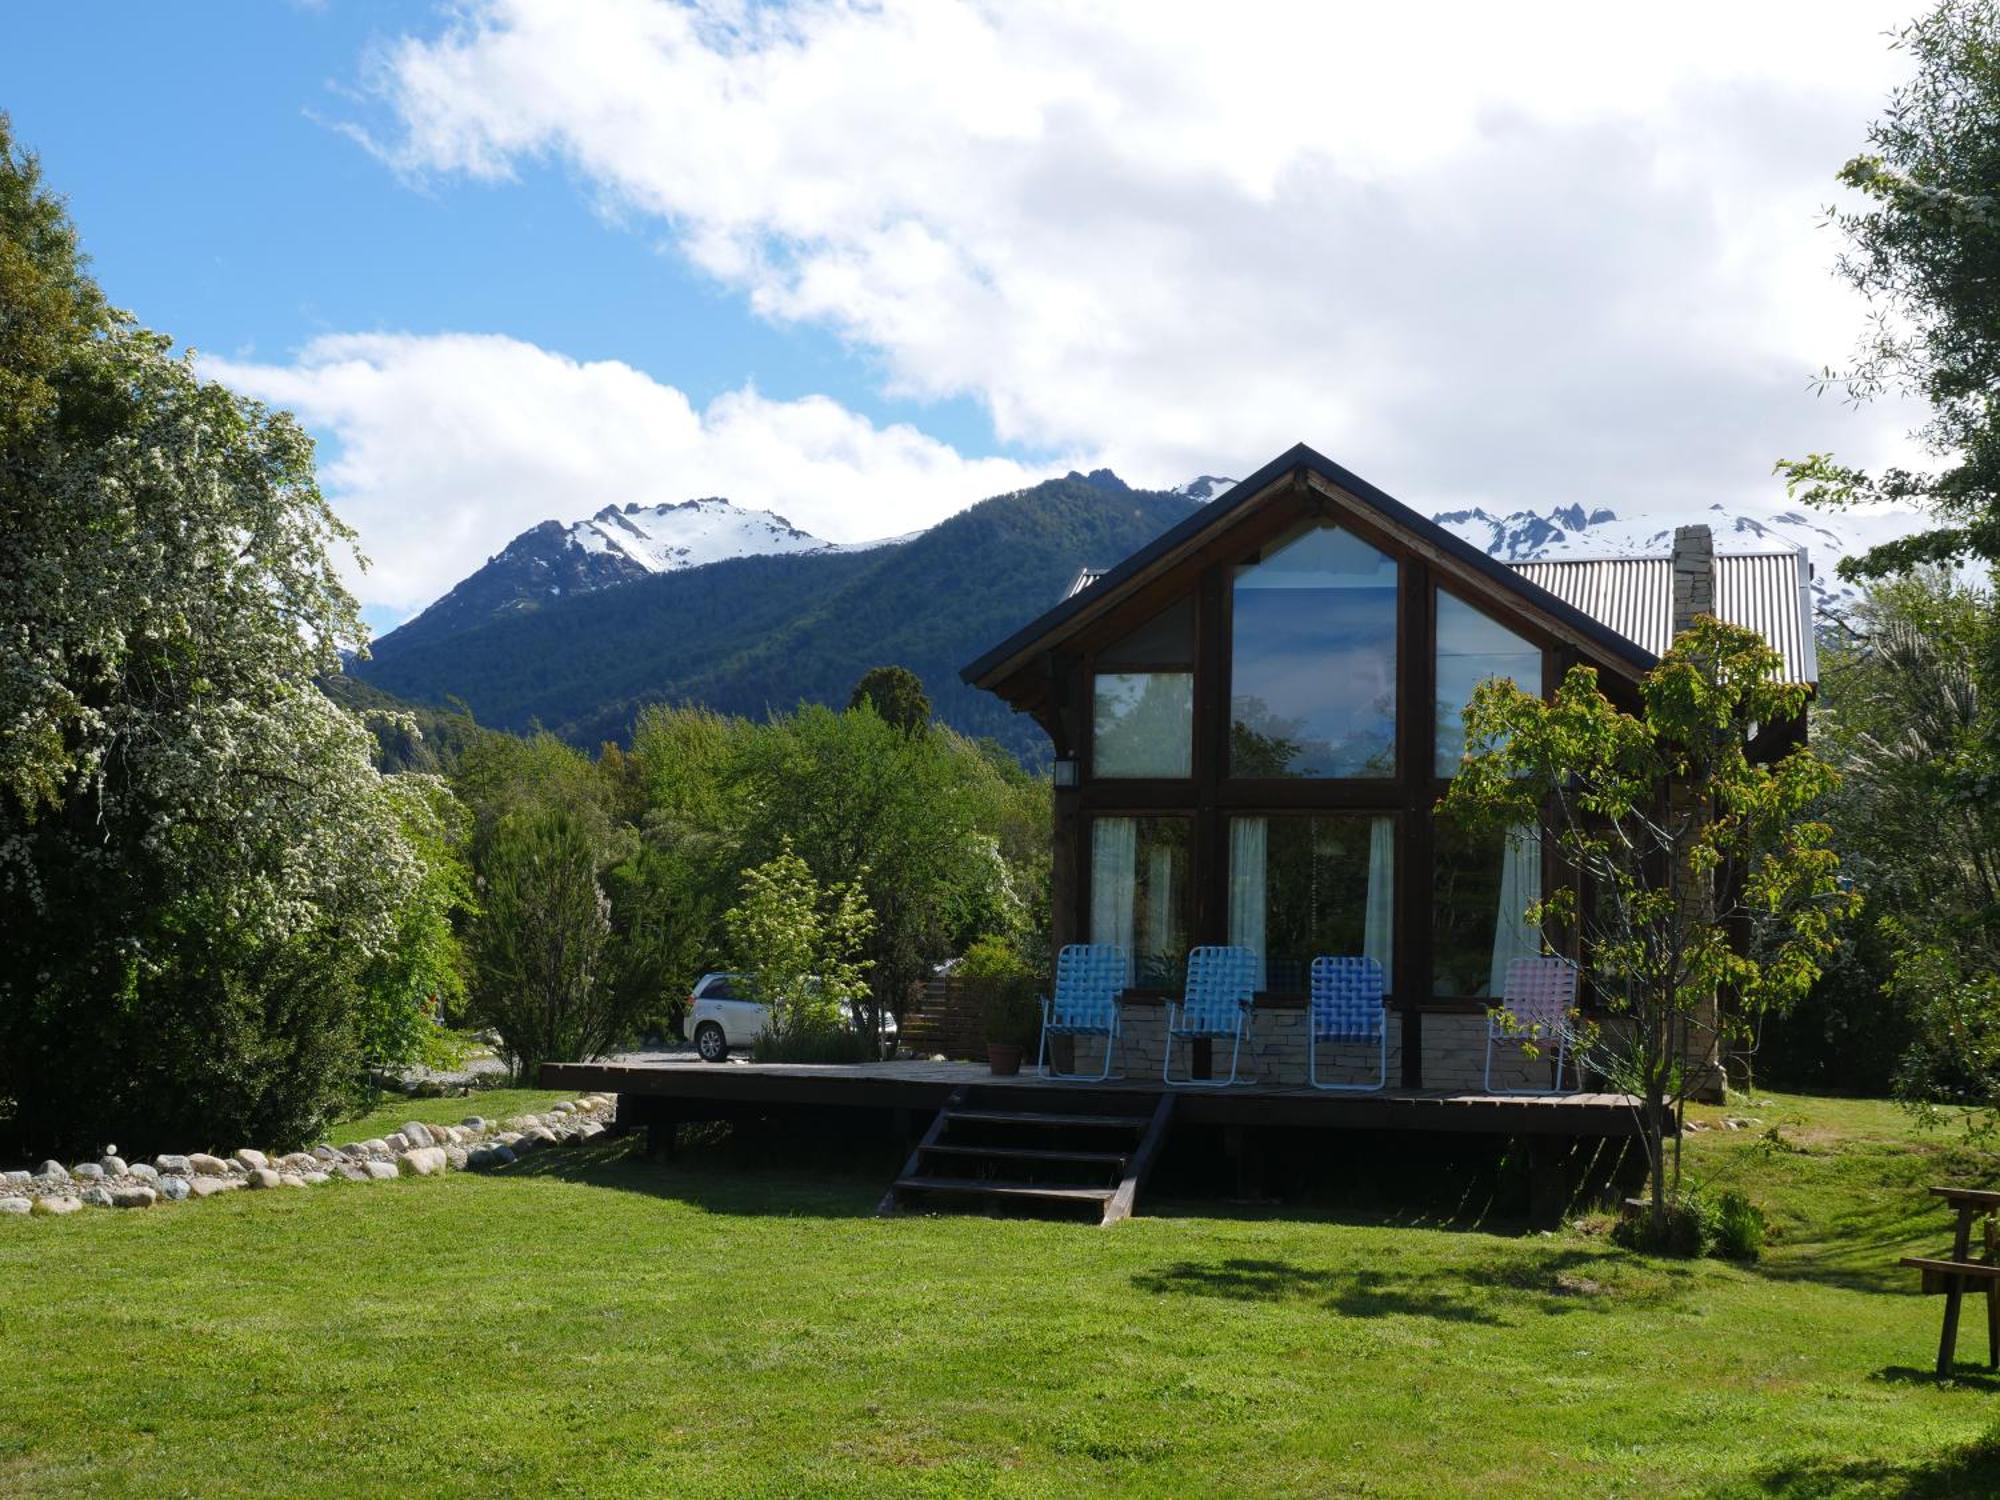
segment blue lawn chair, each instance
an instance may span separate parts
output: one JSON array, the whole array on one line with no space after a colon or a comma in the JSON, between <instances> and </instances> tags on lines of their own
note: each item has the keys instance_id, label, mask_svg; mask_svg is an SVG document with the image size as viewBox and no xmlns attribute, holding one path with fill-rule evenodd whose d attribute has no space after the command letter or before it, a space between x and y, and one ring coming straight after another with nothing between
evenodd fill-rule
<instances>
[{"instance_id":1,"label":"blue lawn chair","mask_svg":"<svg viewBox=\"0 0 2000 1500\"><path fill-rule=\"evenodd\" d=\"M1308 1063L1308 1082L1316 1089L1335 1091L1380 1091L1387 1083L1385 976L1379 962L1368 956L1317 956L1310 967ZM1376 1082L1321 1082L1317 1072L1317 1047L1321 1042L1373 1044L1377 1046L1380 1062Z\"/></svg>"},{"instance_id":2,"label":"blue lawn chair","mask_svg":"<svg viewBox=\"0 0 2000 1500\"><path fill-rule=\"evenodd\" d=\"M1130 984L1130 966L1126 950L1116 945L1067 944L1058 954L1053 997L1042 997L1042 1028L1037 1060L1037 1074L1050 1079L1101 1081L1109 1077L1120 1029L1119 997ZM1103 1067L1097 1075L1056 1071L1050 1056L1050 1037L1098 1036L1104 1039Z\"/></svg>"},{"instance_id":3,"label":"blue lawn chair","mask_svg":"<svg viewBox=\"0 0 2000 1500\"><path fill-rule=\"evenodd\" d=\"M1189 954L1184 998L1177 1004L1169 1003L1162 1080L1171 1086L1224 1087L1235 1083L1242 1044L1249 1034L1259 969L1257 955L1249 948L1233 946L1196 946ZM1228 1078L1200 1080L1192 1077L1192 1043L1198 1039L1233 1039L1231 1063ZM1170 1071L1175 1040L1190 1042L1190 1075L1176 1080Z\"/></svg>"},{"instance_id":4,"label":"blue lawn chair","mask_svg":"<svg viewBox=\"0 0 2000 1500\"><path fill-rule=\"evenodd\" d=\"M1577 968L1567 958L1549 956L1516 958L1509 963L1500 1005L1487 1012L1484 1082L1486 1092L1512 1094L1553 1094L1562 1092L1561 1081L1570 1036L1577 989ZM1532 1045L1542 1054L1552 1040L1555 1044L1554 1086L1549 1088L1523 1087L1495 1088L1491 1076L1495 1043L1520 1047Z\"/></svg>"}]
</instances>

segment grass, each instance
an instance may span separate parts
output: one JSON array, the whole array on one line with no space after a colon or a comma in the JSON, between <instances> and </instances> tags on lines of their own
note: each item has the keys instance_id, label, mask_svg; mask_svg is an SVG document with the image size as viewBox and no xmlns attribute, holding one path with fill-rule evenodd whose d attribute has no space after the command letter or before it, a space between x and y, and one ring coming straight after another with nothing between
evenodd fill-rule
<instances>
[{"instance_id":1,"label":"grass","mask_svg":"<svg viewBox=\"0 0 2000 1500\"><path fill-rule=\"evenodd\" d=\"M1883 1105L1776 1097L1732 1110L1762 1124L1690 1138L1690 1170L1703 1181L1743 1187L1771 1211L1778 1235L1761 1265L1651 1262L1575 1229L1548 1235L1167 1203L1109 1232L1033 1222L871 1217L892 1158L832 1169L833 1151L791 1141L718 1144L648 1165L629 1142L544 1154L499 1174L223 1197L197 1206L0 1223L0 1494L1050 1495L1054 1494L1948 1496L2000 1493L1994 1380L1970 1370L1946 1386L1928 1377L1940 1310L1892 1265L1896 1254L1942 1245L1947 1221L1920 1191L1930 1180L1978 1180L1987 1168ZM550 1095L403 1102L376 1120L507 1114Z\"/></svg>"},{"instance_id":2,"label":"grass","mask_svg":"<svg viewBox=\"0 0 2000 1500\"><path fill-rule=\"evenodd\" d=\"M574 1096L568 1092L523 1088L482 1089L465 1096L441 1098L414 1098L391 1093L381 1093L370 1110L334 1127L330 1134L340 1144L386 1136L408 1121L455 1124L474 1114L495 1121L526 1113L540 1113L559 1100Z\"/></svg>"}]
</instances>

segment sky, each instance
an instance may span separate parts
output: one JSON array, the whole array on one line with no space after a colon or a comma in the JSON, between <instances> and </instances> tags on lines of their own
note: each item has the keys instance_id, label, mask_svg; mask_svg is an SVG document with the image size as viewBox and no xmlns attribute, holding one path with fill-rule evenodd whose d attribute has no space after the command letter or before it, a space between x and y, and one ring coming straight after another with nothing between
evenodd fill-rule
<instances>
[{"instance_id":1,"label":"sky","mask_svg":"<svg viewBox=\"0 0 2000 1500\"><path fill-rule=\"evenodd\" d=\"M719 493L839 542L902 534L1050 474L1109 465L1137 485L1247 472L1303 440L1421 510L1610 506L1623 515L1784 508L1774 461L1824 450L1863 466L1910 459L1915 410L1891 400L1857 408L1812 382L1853 350L1866 308L1833 273L1835 175L1908 67L1889 41L1916 6L1827 0L1633 7L1581 4L1379 6L931 0L788 4L662 0L279 0L223 7L78 3L13 11L0 52L0 104L69 205L112 301L199 351L211 375L299 415L320 442L322 483L371 560L353 584L378 630L414 613L533 523Z\"/></svg>"}]
</instances>

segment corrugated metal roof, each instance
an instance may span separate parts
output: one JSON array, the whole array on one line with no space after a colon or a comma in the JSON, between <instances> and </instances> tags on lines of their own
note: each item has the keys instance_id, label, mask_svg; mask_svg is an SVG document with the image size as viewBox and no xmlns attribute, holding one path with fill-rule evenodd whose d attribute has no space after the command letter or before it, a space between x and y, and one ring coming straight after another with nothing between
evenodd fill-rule
<instances>
[{"instance_id":1,"label":"corrugated metal roof","mask_svg":"<svg viewBox=\"0 0 2000 1500\"><path fill-rule=\"evenodd\" d=\"M1666 556L1538 560L1507 564L1512 570L1656 656L1665 654L1672 640L1672 561ZM1726 622L1757 629L1784 660L1787 681L1817 683L1817 664L1809 563L1803 550L1752 554L1728 553L1715 556L1717 617ZM1104 569L1081 568L1063 598L1072 598L1104 576Z\"/></svg>"},{"instance_id":2,"label":"corrugated metal roof","mask_svg":"<svg viewBox=\"0 0 2000 1500\"><path fill-rule=\"evenodd\" d=\"M1784 660L1787 681L1810 683L1818 681L1809 564L1803 550L1752 554L1728 553L1715 555L1716 616L1728 623L1757 629ZM1661 557L1540 560L1509 564L1515 571L1654 654L1664 654L1672 639L1672 561Z\"/></svg>"}]
</instances>

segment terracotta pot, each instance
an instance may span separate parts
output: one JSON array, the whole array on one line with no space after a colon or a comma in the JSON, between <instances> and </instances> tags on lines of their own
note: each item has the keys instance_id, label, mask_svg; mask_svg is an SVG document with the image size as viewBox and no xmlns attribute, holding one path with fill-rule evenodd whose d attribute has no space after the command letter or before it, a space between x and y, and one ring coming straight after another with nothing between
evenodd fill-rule
<instances>
[{"instance_id":1,"label":"terracotta pot","mask_svg":"<svg viewBox=\"0 0 2000 1500\"><path fill-rule=\"evenodd\" d=\"M994 1076L1013 1076L1019 1073L1023 1057L1023 1048L1017 1044L989 1042L987 1048L990 1071Z\"/></svg>"}]
</instances>

